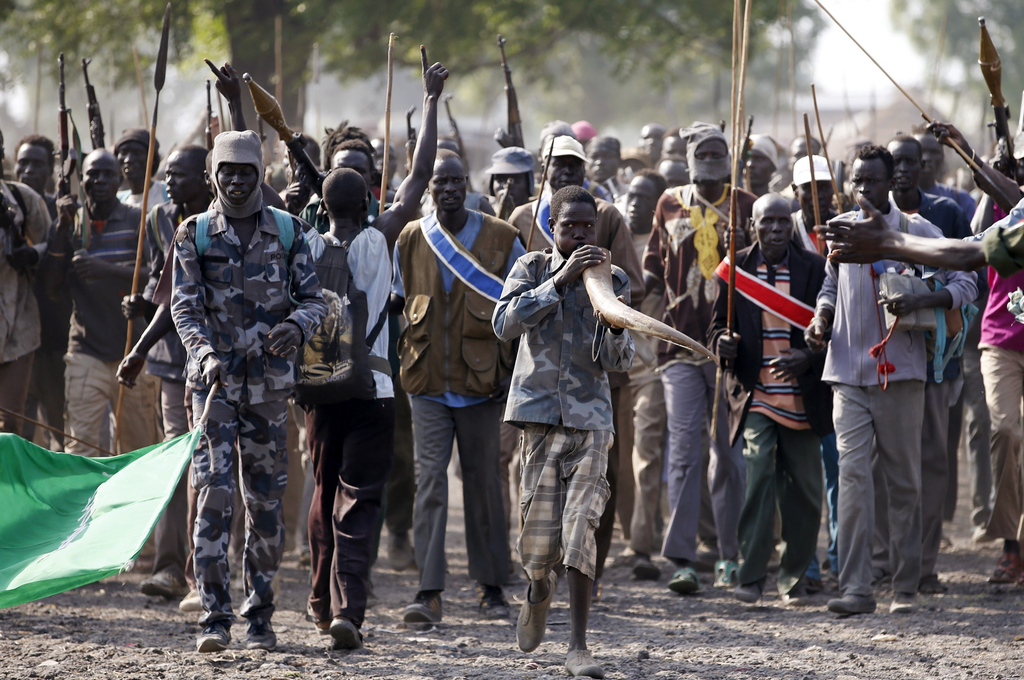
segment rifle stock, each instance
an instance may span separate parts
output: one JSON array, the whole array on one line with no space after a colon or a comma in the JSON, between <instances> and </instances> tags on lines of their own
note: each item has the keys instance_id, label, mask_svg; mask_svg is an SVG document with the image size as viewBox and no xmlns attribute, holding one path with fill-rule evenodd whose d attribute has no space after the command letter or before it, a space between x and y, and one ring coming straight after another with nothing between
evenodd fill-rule
<instances>
[{"instance_id":1,"label":"rifle stock","mask_svg":"<svg viewBox=\"0 0 1024 680\"><path fill-rule=\"evenodd\" d=\"M105 134L102 120L100 107L96 95L94 86L90 82L87 68L92 60L83 58L81 62L84 76L88 102L87 109L89 123L90 137L94 149L100 149L105 147Z\"/></svg>"},{"instance_id":2,"label":"rifle stock","mask_svg":"<svg viewBox=\"0 0 1024 680\"><path fill-rule=\"evenodd\" d=\"M504 48L506 41L499 33L497 42L501 53L501 62L504 75L505 84L504 88L507 101L507 126L508 130L500 130L494 137L502 147L516 146L523 148L525 144L523 135L521 119L516 92L512 80L510 68L507 61Z\"/></svg>"}]
</instances>

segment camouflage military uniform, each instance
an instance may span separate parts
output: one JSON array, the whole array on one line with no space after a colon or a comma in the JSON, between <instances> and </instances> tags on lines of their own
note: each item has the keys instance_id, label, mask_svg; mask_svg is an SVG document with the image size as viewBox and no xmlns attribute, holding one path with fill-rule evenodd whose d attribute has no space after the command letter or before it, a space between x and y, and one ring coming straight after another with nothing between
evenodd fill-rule
<instances>
[{"instance_id":1,"label":"camouflage military uniform","mask_svg":"<svg viewBox=\"0 0 1024 680\"><path fill-rule=\"evenodd\" d=\"M541 580L559 561L593 578L596 570L595 531L610 493L606 476L608 453L614 434L611 397L607 371L626 372L632 364L634 346L628 330L617 335L599 326L581 277L558 292L552 279L566 261L557 251L547 250L522 256L511 269L492 319L497 337L505 342L522 335L504 419L524 429L521 498L522 530L518 545L524 569L532 580ZM623 270L612 267L614 292L629 299L629 281Z\"/></svg>"},{"instance_id":2,"label":"camouflage military uniform","mask_svg":"<svg viewBox=\"0 0 1024 680\"><path fill-rule=\"evenodd\" d=\"M188 352L187 380L193 392L194 415L201 414L210 395L201 378L201 362L212 352L226 365L226 384L212 398L207 445L200 447L193 456L192 482L198 493L194 567L205 612L200 623L233 619L230 599L227 554L236 476L233 457L236 441L240 452L243 498L247 513L244 565L246 598L239 614L250 619L269 620L274 609L271 581L280 563L284 540L281 504L287 479L286 402L295 382L297 350L279 357L264 350L267 335L274 326L287 319L300 327L305 341L316 329L327 310L299 219L294 221L295 237L290 253L283 251L275 218L264 204L252 243L245 250L224 216L214 211L209 224L209 247L202 257L196 251L194 217L181 226L175 238L174 288L171 309L177 330ZM298 307L289 299L288 281Z\"/></svg>"}]
</instances>

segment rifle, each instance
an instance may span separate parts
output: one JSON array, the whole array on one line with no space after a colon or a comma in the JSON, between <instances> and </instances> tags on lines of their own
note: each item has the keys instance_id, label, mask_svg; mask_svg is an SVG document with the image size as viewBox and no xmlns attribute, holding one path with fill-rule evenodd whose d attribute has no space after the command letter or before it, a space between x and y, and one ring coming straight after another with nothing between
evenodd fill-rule
<instances>
[{"instance_id":1,"label":"rifle","mask_svg":"<svg viewBox=\"0 0 1024 680\"><path fill-rule=\"evenodd\" d=\"M296 161L300 169L305 172L313 183L314 190L318 195L323 196L323 185L326 175L320 172L309 156L306 151L306 139L302 134L293 132L288 126L283 116L283 112L276 98L254 81L249 73L245 73L242 78L248 85L258 119L264 121L277 132Z\"/></svg>"},{"instance_id":2,"label":"rifle","mask_svg":"<svg viewBox=\"0 0 1024 680\"><path fill-rule=\"evenodd\" d=\"M87 69L92 60L83 58L81 62L84 76L88 102L87 110L89 123L90 136L94 150L104 148L105 144L104 139L104 129L102 120L100 107L96 95L94 86L90 82Z\"/></svg>"},{"instance_id":3,"label":"rifle","mask_svg":"<svg viewBox=\"0 0 1024 680\"><path fill-rule=\"evenodd\" d=\"M1001 92L1001 60L987 29L985 18L979 16L980 40L978 63L990 93L990 102L995 115L995 122L988 124L995 129L997 141L997 156L1002 161L996 170L1013 179L1016 175L1016 160L1013 155L1013 139L1009 130L1010 109Z\"/></svg>"},{"instance_id":4,"label":"rifle","mask_svg":"<svg viewBox=\"0 0 1024 680\"><path fill-rule=\"evenodd\" d=\"M64 54L60 53L58 61L59 67L59 107L58 112L60 152L60 162L58 188L57 196L66 196L71 194L71 178L75 165L75 154L71 151L68 128L68 110L65 104Z\"/></svg>"},{"instance_id":5,"label":"rifle","mask_svg":"<svg viewBox=\"0 0 1024 680\"><path fill-rule=\"evenodd\" d=\"M506 94L508 111L508 131L500 130L495 134L495 140L503 147L515 146L524 147L524 141L521 118L518 105L517 96L511 78L511 70L507 62L504 48L506 41L499 33L497 42L501 53L501 62L504 74L505 84L504 90Z\"/></svg>"},{"instance_id":6,"label":"rifle","mask_svg":"<svg viewBox=\"0 0 1024 680\"><path fill-rule=\"evenodd\" d=\"M748 125L745 137L740 151L741 153L740 166L742 170L742 174L744 179L744 188L749 191L751 187L750 186L749 174L746 170L746 165L751 155L752 149L752 143L751 139L754 120L754 116L750 115Z\"/></svg>"},{"instance_id":7,"label":"rifle","mask_svg":"<svg viewBox=\"0 0 1024 680\"><path fill-rule=\"evenodd\" d=\"M206 110L206 116L205 139L207 150L213 150L214 142L212 131L212 112L211 89L211 84L209 80L206 80L206 95L207 99Z\"/></svg>"},{"instance_id":8,"label":"rifle","mask_svg":"<svg viewBox=\"0 0 1024 680\"><path fill-rule=\"evenodd\" d=\"M454 95L448 94L444 94L443 99L449 122L450 135L456 142L458 149L458 153L461 158L467 179L467 190L473 191L469 178L470 171L463 141L456 122L451 113L450 106L450 101Z\"/></svg>"},{"instance_id":9,"label":"rifle","mask_svg":"<svg viewBox=\"0 0 1024 680\"><path fill-rule=\"evenodd\" d=\"M407 135L406 149L407 161L407 166L411 169L412 165L412 161L416 143L416 131L412 122L412 117L417 107L412 106L406 111Z\"/></svg>"}]
</instances>

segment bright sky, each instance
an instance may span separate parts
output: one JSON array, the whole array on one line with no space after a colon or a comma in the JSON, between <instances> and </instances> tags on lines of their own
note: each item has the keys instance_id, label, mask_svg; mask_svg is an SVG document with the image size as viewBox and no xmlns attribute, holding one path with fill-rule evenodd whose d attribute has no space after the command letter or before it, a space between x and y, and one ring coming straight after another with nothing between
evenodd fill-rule
<instances>
[{"instance_id":1,"label":"bright sky","mask_svg":"<svg viewBox=\"0 0 1024 680\"><path fill-rule=\"evenodd\" d=\"M907 89L923 85L927 78L931 55L921 54L913 48L908 38L894 27L890 14L891 0L822 0L823 4L900 85ZM821 106L829 108L841 107L845 81L851 107L856 109L867 105L873 89L878 104L882 105L899 93L852 41L822 12L827 25L825 31L819 36L813 59L814 66L813 77ZM813 0L803 0L808 5L813 5Z\"/></svg>"}]
</instances>

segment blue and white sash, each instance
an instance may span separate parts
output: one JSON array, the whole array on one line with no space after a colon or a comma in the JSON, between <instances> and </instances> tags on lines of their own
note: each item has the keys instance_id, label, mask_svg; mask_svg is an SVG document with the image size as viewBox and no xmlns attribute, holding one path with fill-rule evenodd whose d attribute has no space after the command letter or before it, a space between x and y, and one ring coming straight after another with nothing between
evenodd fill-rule
<instances>
[{"instance_id":1,"label":"blue and white sash","mask_svg":"<svg viewBox=\"0 0 1024 680\"><path fill-rule=\"evenodd\" d=\"M550 204L551 194L543 193L539 199L536 207L537 213L537 217L536 221L540 232L552 247L555 245L552 231L549 224L550 212Z\"/></svg>"},{"instance_id":2,"label":"blue and white sash","mask_svg":"<svg viewBox=\"0 0 1024 680\"><path fill-rule=\"evenodd\" d=\"M459 279L473 290L495 303L500 299L503 287L503 280L485 269L473 255L454 237L438 223L435 211L421 220L421 229L428 244L440 261Z\"/></svg>"}]
</instances>

